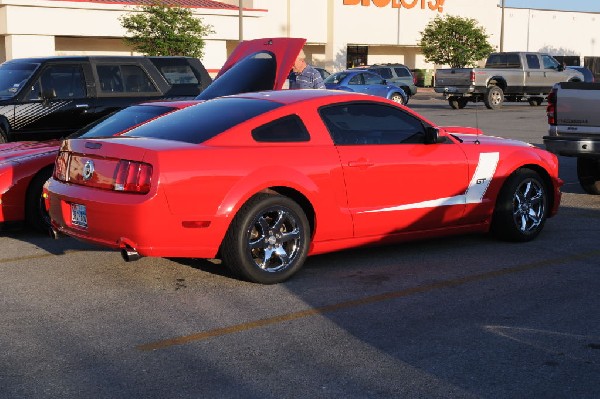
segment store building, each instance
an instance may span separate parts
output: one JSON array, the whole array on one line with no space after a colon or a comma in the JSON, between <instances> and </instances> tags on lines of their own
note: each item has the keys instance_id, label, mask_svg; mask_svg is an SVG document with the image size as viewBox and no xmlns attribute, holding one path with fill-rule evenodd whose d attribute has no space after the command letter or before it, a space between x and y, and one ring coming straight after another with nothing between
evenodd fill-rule
<instances>
[{"instance_id":1,"label":"store building","mask_svg":"<svg viewBox=\"0 0 600 399\"><path fill-rule=\"evenodd\" d=\"M485 30L491 44L506 51L544 51L559 57L567 63L594 66L600 58L600 43L596 43L595 32L600 31L600 14L546 10L508 8L502 9L498 0L196 0L167 0L166 2L191 8L194 15L213 27L215 33L206 38L205 56L202 61L211 72L216 73L241 37L245 40L263 37L303 37L307 39L305 51L313 64L332 70L340 70L350 66L379 63L404 63L411 68L432 69L436 67L426 61L417 44L422 30L435 17L449 14L476 19ZM151 0L0 0L0 61L31 56L59 55L134 54L121 40L127 32L122 28L119 18L136 10L136 5L147 3ZM242 1L242 12L238 9Z\"/></svg>"}]
</instances>

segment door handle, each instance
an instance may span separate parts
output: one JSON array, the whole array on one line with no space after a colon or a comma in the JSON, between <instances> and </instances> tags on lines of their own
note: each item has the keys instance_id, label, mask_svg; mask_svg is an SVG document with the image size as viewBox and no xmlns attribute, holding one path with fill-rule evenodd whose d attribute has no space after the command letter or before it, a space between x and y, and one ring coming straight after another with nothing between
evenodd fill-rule
<instances>
[{"instance_id":1,"label":"door handle","mask_svg":"<svg viewBox=\"0 0 600 399\"><path fill-rule=\"evenodd\" d=\"M89 107L89 105L87 104L76 104L76 108L84 109L88 109Z\"/></svg>"}]
</instances>

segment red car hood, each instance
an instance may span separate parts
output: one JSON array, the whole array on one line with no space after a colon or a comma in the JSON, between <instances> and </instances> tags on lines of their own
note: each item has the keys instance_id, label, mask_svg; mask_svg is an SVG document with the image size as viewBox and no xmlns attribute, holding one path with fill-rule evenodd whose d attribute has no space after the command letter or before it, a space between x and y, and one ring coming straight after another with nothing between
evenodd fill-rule
<instances>
[{"instance_id":1,"label":"red car hood","mask_svg":"<svg viewBox=\"0 0 600 399\"><path fill-rule=\"evenodd\" d=\"M25 158L36 155L50 152L57 151L61 141L55 140L53 141L33 142L29 141L25 142L15 142L0 144L0 162L8 160L15 160L19 158Z\"/></svg>"},{"instance_id":2,"label":"red car hood","mask_svg":"<svg viewBox=\"0 0 600 399\"><path fill-rule=\"evenodd\" d=\"M484 135L482 131L478 128L454 126L440 126L439 128L450 134L451 134L466 143L472 143L492 145L526 146L530 147L532 145L518 140L508 139L500 137L490 136Z\"/></svg>"}]
</instances>

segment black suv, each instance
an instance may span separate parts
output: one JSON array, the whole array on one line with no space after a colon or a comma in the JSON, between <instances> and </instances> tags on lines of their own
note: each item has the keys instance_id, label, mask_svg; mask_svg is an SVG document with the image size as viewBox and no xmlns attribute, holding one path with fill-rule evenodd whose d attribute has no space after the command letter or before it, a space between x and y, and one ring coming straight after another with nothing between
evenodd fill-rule
<instances>
[{"instance_id":1,"label":"black suv","mask_svg":"<svg viewBox=\"0 0 600 399\"><path fill-rule=\"evenodd\" d=\"M111 112L142 101L165 99L193 99L213 81L199 59L184 57L100 56L91 57L75 56L57 56L41 58L13 59L0 65L0 142L28 140L38 140L63 137Z\"/></svg>"},{"instance_id":2,"label":"black suv","mask_svg":"<svg viewBox=\"0 0 600 399\"><path fill-rule=\"evenodd\" d=\"M406 94L410 97L416 94L417 90L415 83L415 79L408 67L402 64L375 64L368 67L368 69L377 73L389 83L393 84L402 88Z\"/></svg>"}]
</instances>

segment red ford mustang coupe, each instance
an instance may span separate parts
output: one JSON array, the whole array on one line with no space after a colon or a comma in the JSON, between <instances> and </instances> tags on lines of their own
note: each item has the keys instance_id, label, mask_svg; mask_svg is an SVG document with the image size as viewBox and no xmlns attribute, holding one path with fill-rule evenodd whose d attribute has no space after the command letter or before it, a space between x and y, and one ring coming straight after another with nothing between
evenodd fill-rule
<instances>
[{"instance_id":1,"label":"red ford mustang coupe","mask_svg":"<svg viewBox=\"0 0 600 399\"><path fill-rule=\"evenodd\" d=\"M214 98L157 119L117 137L98 139L72 139L63 141L52 178L48 182L50 213L55 230L77 238L120 250L126 261L141 256L219 258L240 278L267 284L284 281L299 270L308 255L359 246L469 232L492 232L505 240L528 241L539 235L547 218L556 214L560 200L557 158L553 154L521 142L482 135L478 128L438 127L405 107L380 97L326 90L284 90L241 94ZM260 44L239 61L246 66L231 74L227 72L213 82L227 85L234 75L240 80L255 62L272 73L270 82L283 82L296 55L279 53L278 39Z\"/></svg>"},{"instance_id":2,"label":"red ford mustang coupe","mask_svg":"<svg viewBox=\"0 0 600 399\"><path fill-rule=\"evenodd\" d=\"M42 186L51 175L55 160L58 153L60 142L55 140L42 142L16 142L0 144L0 228L27 221L29 225L40 231L47 232L50 227L50 220L44 205L42 197ZM120 133L167 113L197 103L193 101L184 102L157 102L137 105L128 107L102 119L80 130L75 134L90 137L109 136Z\"/></svg>"}]
</instances>

